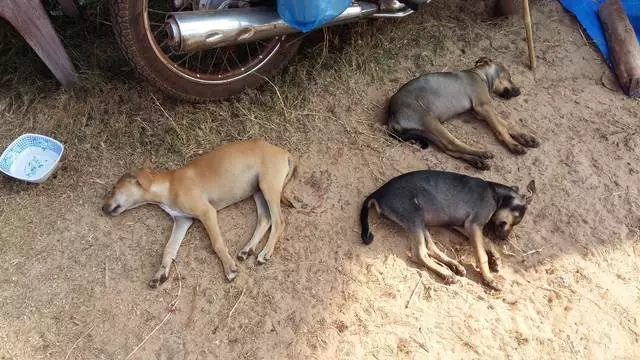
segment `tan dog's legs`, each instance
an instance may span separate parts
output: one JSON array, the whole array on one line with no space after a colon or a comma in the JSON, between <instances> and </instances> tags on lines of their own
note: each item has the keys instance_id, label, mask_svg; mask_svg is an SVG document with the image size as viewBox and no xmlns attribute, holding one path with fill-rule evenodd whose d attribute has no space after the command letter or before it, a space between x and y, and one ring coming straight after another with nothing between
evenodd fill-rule
<instances>
[{"instance_id":1,"label":"tan dog's legs","mask_svg":"<svg viewBox=\"0 0 640 360\"><path fill-rule=\"evenodd\" d=\"M451 269L456 275L464 277L466 275L466 271L464 267L454 260L450 258L444 253L439 249L437 248L435 243L430 235L428 231L423 232L427 242L427 247L429 256L433 257L437 260L441 262Z\"/></svg>"},{"instance_id":2,"label":"tan dog's legs","mask_svg":"<svg viewBox=\"0 0 640 360\"><path fill-rule=\"evenodd\" d=\"M534 137L530 135L518 132L510 132L508 128L508 124L503 120L499 116L490 104L486 104L474 108L475 112L483 119L484 119L493 131L498 139L513 153L518 154L525 154L526 152L525 146L528 147L535 147L539 146L539 142Z\"/></svg>"},{"instance_id":3,"label":"tan dog's legs","mask_svg":"<svg viewBox=\"0 0 640 360\"><path fill-rule=\"evenodd\" d=\"M412 240L412 254L411 259L415 262L426 267L435 272L442 278L445 284L452 284L458 281L455 275L450 270L443 267L435 262L429 257L425 241L425 234L429 233L425 229L424 233L423 231L412 232L413 239Z\"/></svg>"},{"instance_id":4,"label":"tan dog's legs","mask_svg":"<svg viewBox=\"0 0 640 360\"><path fill-rule=\"evenodd\" d=\"M285 227L285 223L281 213L281 205L280 205L283 188L286 180L290 172L289 163L287 166L279 169L275 168L264 176L259 181L259 187L263 194L269 209L269 213L271 220L271 228L268 240L263 249L258 255L257 259L258 263L263 264L269 260L274 250L277 241L283 233Z\"/></svg>"},{"instance_id":5,"label":"tan dog's legs","mask_svg":"<svg viewBox=\"0 0 640 360\"><path fill-rule=\"evenodd\" d=\"M502 286L499 281L492 276L490 270L488 263L488 256L484 246L485 241L484 237L482 233L482 229L474 225L470 225L469 229L465 229L467 233L471 235L470 239L473 244L475 249L479 267L484 281L486 285L496 290L501 290Z\"/></svg>"},{"instance_id":6,"label":"tan dog's legs","mask_svg":"<svg viewBox=\"0 0 640 360\"><path fill-rule=\"evenodd\" d=\"M188 230L193 222L193 218L181 217L174 217L174 222L170 240L166 245L164 251L161 266L150 281L148 286L155 288L167 280L172 262L177 256L178 250Z\"/></svg>"},{"instance_id":7,"label":"tan dog's legs","mask_svg":"<svg viewBox=\"0 0 640 360\"><path fill-rule=\"evenodd\" d=\"M255 248L271 225L271 219L269 213L269 207L261 191L257 191L253 196L256 203L257 211L257 218L258 216L256 227L253 235L250 240L237 255L238 259L242 261L246 260L250 254L255 253Z\"/></svg>"},{"instance_id":8,"label":"tan dog's legs","mask_svg":"<svg viewBox=\"0 0 640 360\"><path fill-rule=\"evenodd\" d=\"M206 201L202 205L200 211L193 213L198 214L198 218L204 225L208 234L214 251L221 261L222 262L224 271L226 276L229 281L233 281L237 274L237 267L226 246L222 239L217 219L217 210Z\"/></svg>"}]
</instances>

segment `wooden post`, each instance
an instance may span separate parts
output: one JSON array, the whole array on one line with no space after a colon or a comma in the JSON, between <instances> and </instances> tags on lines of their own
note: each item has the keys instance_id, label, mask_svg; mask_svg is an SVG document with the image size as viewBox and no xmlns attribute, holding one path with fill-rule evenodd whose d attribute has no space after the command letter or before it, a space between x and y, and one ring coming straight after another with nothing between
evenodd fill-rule
<instances>
[{"instance_id":1,"label":"wooden post","mask_svg":"<svg viewBox=\"0 0 640 360\"><path fill-rule=\"evenodd\" d=\"M71 87L77 80L77 74L59 38L58 37L40 0L0 0L0 17L5 18L23 37L39 56L64 87Z\"/></svg>"},{"instance_id":2,"label":"wooden post","mask_svg":"<svg viewBox=\"0 0 640 360\"><path fill-rule=\"evenodd\" d=\"M533 42L532 25L529 7L529 0L523 0L523 15L525 27L526 37L529 55L530 64L530 68L532 71L535 70L536 62L534 46Z\"/></svg>"},{"instance_id":3,"label":"wooden post","mask_svg":"<svg viewBox=\"0 0 640 360\"><path fill-rule=\"evenodd\" d=\"M620 84L623 90L628 96L635 97L640 97L640 46L633 29L621 3L620 0L606 0L600 7L598 11L604 30L615 71Z\"/></svg>"}]
</instances>

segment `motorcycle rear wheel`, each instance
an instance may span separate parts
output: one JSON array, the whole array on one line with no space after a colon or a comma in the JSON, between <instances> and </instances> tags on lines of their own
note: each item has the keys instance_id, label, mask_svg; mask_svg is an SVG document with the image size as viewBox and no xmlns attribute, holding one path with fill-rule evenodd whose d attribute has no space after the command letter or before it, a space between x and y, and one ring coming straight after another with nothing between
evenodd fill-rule
<instances>
[{"instance_id":1,"label":"motorcycle rear wheel","mask_svg":"<svg viewBox=\"0 0 640 360\"><path fill-rule=\"evenodd\" d=\"M203 6L219 3L229 4L228 1L218 2L210 0L184 0L178 9L173 8L175 0L110 0L111 18L117 40L123 52L139 73L149 82L172 97L191 102L204 102L231 96L262 84L267 78L281 69L297 51L301 41L296 35L280 36L272 39L185 54L178 54L172 51L167 43L163 25L168 13L174 11L191 11L203 9Z\"/></svg>"}]
</instances>

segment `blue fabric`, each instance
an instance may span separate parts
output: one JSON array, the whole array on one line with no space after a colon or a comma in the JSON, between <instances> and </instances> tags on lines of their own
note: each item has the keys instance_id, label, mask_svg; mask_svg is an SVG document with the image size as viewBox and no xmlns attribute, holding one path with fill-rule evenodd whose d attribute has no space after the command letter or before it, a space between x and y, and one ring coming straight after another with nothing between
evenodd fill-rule
<instances>
[{"instance_id":1,"label":"blue fabric","mask_svg":"<svg viewBox=\"0 0 640 360\"><path fill-rule=\"evenodd\" d=\"M351 4L352 0L277 0L277 10L280 17L289 25L296 28L301 31L306 32L313 30L320 27L327 22L335 18L347 9Z\"/></svg>"},{"instance_id":2,"label":"blue fabric","mask_svg":"<svg viewBox=\"0 0 640 360\"><path fill-rule=\"evenodd\" d=\"M598 9L605 0L559 0L562 5L569 11L574 14L588 34L595 43L604 57L611 65L611 59L605 35L598 14ZM630 21L634 29L638 41L640 41L640 0L620 0Z\"/></svg>"}]
</instances>

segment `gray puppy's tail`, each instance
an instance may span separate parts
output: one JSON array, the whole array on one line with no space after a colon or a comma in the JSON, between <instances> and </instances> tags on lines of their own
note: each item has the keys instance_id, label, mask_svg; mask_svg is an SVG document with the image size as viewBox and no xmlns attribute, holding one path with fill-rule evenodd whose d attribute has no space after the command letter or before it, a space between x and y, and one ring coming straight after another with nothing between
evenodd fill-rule
<instances>
[{"instance_id":1,"label":"gray puppy's tail","mask_svg":"<svg viewBox=\"0 0 640 360\"><path fill-rule=\"evenodd\" d=\"M376 191L370 195L364 200L360 214L361 230L361 237L364 244L369 245L373 241L374 237L369 228L368 218L369 208L373 201L375 203L375 199Z\"/></svg>"}]
</instances>

